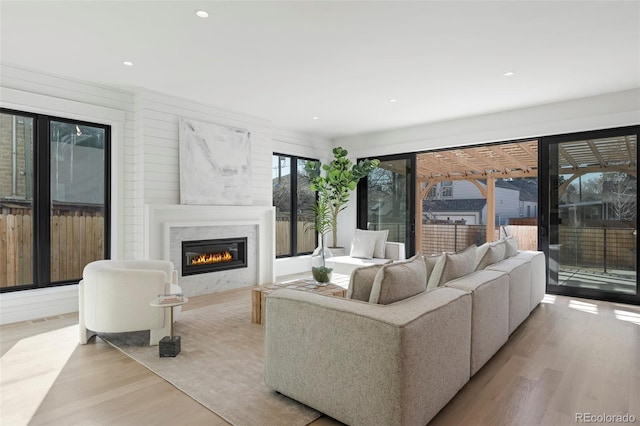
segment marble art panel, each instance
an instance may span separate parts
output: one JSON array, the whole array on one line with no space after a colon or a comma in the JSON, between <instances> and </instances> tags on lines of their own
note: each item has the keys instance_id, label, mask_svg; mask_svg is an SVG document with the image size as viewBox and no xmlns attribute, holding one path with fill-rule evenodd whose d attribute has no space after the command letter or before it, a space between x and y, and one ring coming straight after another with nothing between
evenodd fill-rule
<instances>
[{"instance_id":1,"label":"marble art panel","mask_svg":"<svg viewBox=\"0 0 640 426\"><path fill-rule=\"evenodd\" d=\"M218 205L252 205L252 189L250 132L195 120L180 118L179 123L180 188L181 204Z\"/></svg>"},{"instance_id":2,"label":"marble art panel","mask_svg":"<svg viewBox=\"0 0 640 426\"><path fill-rule=\"evenodd\" d=\"M189 226L171 227L169 234L170 259L173 263L179 275L178 281L186 297L194 296L258 284L258 225L233 225L231 226ZM185 240L196 240L226 238L233 238L235 237L247 237L247 267L243 268L185 276L181 277L182 263L181 243Z\"/></svg>"}]
</instances>

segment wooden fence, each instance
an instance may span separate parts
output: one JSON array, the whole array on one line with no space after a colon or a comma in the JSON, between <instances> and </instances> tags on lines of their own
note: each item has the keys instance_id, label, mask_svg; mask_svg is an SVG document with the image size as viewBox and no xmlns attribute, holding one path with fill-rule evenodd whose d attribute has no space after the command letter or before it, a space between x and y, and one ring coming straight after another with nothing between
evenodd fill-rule
<instances>
[{"instance_id":1,"label":"wooden fence","mask_svg":"<svg viewBox=\"0 0 640 426\"><path fill-rule=\"evenodd\" d=\"M102 259L104 255L104 217L93 212L87 213L77 211L51 217L51 270L50 277L52 282L69 280L81 278L84 266L91 261ZM6 287L29 284L33 284L33 222L31 214L4 214L0 215L0 287Z\"/></svg>"},{"instance_id":2,"label":"wooden fence","mask_svg":"<svg viewBox=\"0 0 640 426\"><path fill-rule=\"evenodd\" d=\"M583 227L579 228L560 227L558 251L559 260L563 267L582 267L599 269L605 271L609 269L636 270L636 237L630 228ZM452 252L459 251L473 244L479 245L485 242L486 227L482 225L436 224L423 224L422 253L426 255L447 251ZM496 240L508 234L517 238L519 250L538 250L538 226L516 225L509 225L496 230Z\"/></svg>"},{"instance_id":3,"label":"wooden fence","mask_svg":"<svg viewBox=\"0 0 640 426\"><path fill-rule=\"evenodd\" d=\"M315 232L313 228L313 222L299 221L297 223L297 252L311 252L316 248ZM291 253L290 240L290 222L287 220L276 220L276 255L287 255Z\"/></svg>"}]
</instances>

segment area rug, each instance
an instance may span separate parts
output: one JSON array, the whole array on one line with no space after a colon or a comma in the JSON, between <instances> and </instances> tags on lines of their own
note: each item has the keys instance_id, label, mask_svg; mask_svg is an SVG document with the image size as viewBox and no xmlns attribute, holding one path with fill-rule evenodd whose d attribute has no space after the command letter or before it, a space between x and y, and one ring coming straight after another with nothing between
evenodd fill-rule
<instances>
[{"instance_id":1,"label":"area rug","mask_svg":"<svg viewBox=\"0 0 640 426\"><path fill-rule=\"evenodd\" d=\"M160 358L158 346L148 346L149 332L103 334L99 336L191 397L232 424L242 426L288 425L293 426L306 425L320 416L318 412L271 390L264 383L264 334L262 326L251 323L251 305L248 301L224 303L182 312L175 324L174 334L181 336L181 352L176 358Z\"/></svg>"}]
</instances>

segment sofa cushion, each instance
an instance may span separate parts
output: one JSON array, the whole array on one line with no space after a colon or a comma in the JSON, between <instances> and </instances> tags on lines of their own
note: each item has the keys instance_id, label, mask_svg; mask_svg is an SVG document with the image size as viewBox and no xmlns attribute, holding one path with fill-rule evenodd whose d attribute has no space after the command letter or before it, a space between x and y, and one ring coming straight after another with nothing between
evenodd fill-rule
<instances>
[{"instance_id":1,"label":"sofa cushion","mask_svg":"<svg viewBox=\"0 0 640 426\"><path fill-rule=\"evenodd\" d=\"M326 259L326 265L333 269L333 273L341 274L350 276L354 269L374 265L381 265L393 262L389 259L380 259L374 258L368 259L356 258L349 256L339 256Z\"/></svg>"},{"instance_id":2,"label":"sofa cushion","mask_svg":"<svg viewBox=\"0 0 640 426\"><path fill-rule=\"evenodd\" d=\"M436 263L430 276L429 275L428 286L430 288L441 286L447 282L473 272L474 268L476 252L476 246L472 245L461 251L456 253L444 253Z\"/></svg>"},{"instance_id":3,"label":"sofa cushion","mask_svg":"<svg viewBox=\"0 0 640 426\"><path fill-rule=\"evenodd\" d=\"M440 258L445 255L441 254L438 255L425 256L426 270L427 289L429 289L437 287L437 282L430 283L429 280L432 274L434 268Z\"/></svg>"},{"instance_id":4,"label":"sofa cushion","mask_svg":"<svg viewBox=\"0 0 640 426\"><path fill-rule=\"evenodd\" d=\"M346 298L368 302L370 298L370 295L376 275L383 265L371 265L369 266L355 268L351 273L349 284Z\"/></svg>"},{"instance_id":5,"label":"sofa cushion","mask_svg":"<svg viewBox=\"0 0 640 426\"><path fill-rule=\"evenodd\" d=\"M385 246L388 236L389 230L385 230L377 231L366 230L356 229L355 234L356 236L361 234L368 235L374 235L376 240L373 254L372 258L385 258Z\"/></svg>"},{"instance_id":6,"label":"sofa cushion","mask_svg":"<svg viewBox=\"0 0 640 426\"><path fill-rule=\"evenodd\" d=\"M505 259L508 258L512 257L518 254L518 245L517 240L514 236L510 236L506 238L505 237L506 248L505 255Z\"/></svg>"},{"instance_id":7,"label":"sofa cushion","mask_svg":"<svg viewBox=\"0 0 640 426\"><path fill-rule=\"evenodd\" d=\"M489 247L490 248L492 243L490 242L485 242L485 243L477 247L476 252L475 262L474 266L474 270L484 269L484 267L480 269L478 265L483 261L483 260L489 251Z\"/></svg>"},{"instance_id":8,"label":"sofa cushion","mask_svg":"<svg viewBox=\"0 0 640 426\"><path fill-rule=\"evenodd\" d=\"M376 235L372 234L356 233L353 238L351 247L350 256L356 258L360 258L369 259L373 258L377 237Z\"/></svg>"},{"instance_id":9,"label":"sofa cushion","mask_svg":"<svg viewBox=\"0 0 640 426\"><path fill-rule=\"evenodd\" d=\"M384 304L388 304L414 296L426 290L426 266L425 261L422 255L417 255L407 260L385 265L377 272L373 284L369 300L370 303Z\"/></svg>"},{"instance_id":10,"label":"sofa cushion","mask_svg":"<svg viewBox=\"0 0 640 426\"><path fill-rule=\"evenodd\" d=\"M504 260L506 257L506 243L504 239L500 240L493 243L493 247L497 249L498 250L497 255L500 259L498 260Z\"/></svg>"},{"instance_id":11,"label":"sofa cushion","mask_svg":"<svg viewBox=\"0 0 640 426\"><path fill-rule=\"evenodd\" d=\"M503 241L502 243L486 243L479 247L476 252L476 264L474 270L484 270L486 267L502 260L505 258L505 251L506 245Z\"/></svg>"}]
</instances>

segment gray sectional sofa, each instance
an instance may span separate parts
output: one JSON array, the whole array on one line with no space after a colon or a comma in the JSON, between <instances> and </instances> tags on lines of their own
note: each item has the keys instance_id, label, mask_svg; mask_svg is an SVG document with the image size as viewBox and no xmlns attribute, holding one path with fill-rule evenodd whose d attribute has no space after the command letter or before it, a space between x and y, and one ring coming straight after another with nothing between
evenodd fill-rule
<instances>
[{"instance_id":1,"label":"gray sectional sofa","mask_svg":"<svg viewBox=\"0 0 640 426\"><path fill-rule=\"evenodd\" d=\"M512 242L501 241L452 253L429 257L415 256L409 260L381 266L376 265L353 270L347 298L336 298L292 290L281 290L271 293L266 300L265 351L265 383L275 390L349 425L426 425L487 361L493 356L544 297L545 281L545 261L543 252L517 251Z\"/></svg>"}]
</instances>

